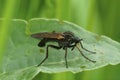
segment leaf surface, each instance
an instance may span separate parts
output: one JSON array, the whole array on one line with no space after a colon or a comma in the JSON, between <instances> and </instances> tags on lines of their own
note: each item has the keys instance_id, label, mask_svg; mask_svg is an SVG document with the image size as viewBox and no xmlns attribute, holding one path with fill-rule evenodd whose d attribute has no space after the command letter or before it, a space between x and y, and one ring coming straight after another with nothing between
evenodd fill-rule
<instances>
[{"instance_id":1,"label":"leaf surface","mask_svg":"<svg viewBox=\"0 0 120 80\"><path fill-rule=\"evenodd\" d=\"M94 33L92 33L84 29L79 26L69 22L65 21L61 21L54 19L32 19L27 22L28 21L20 20L16 20L16 19L11 21L11 25L8 27L12 27L11 28L9 31L9 35L8 40L6 43L6 49L5 51L2 65L0 66L0 70L1 74L0 75L0 79L5 80L9 80L7 79L12 78L18 80L27 79L27 80L31 79L40 72L51 73L56 73L61 72L70 71L74 73L83 71L96 69L107 65L109 64L114 65L120 63L120 43L117 42L105 36L100 36ZM93 63L85 59L76 48L72 51L70 50L72 49L68 49L68 57L67 55L68 64L69 68L66 68L65 63L64 55L65 51L62 49L58 50L51 48L49 48L49 56L47 60L39 67L36 67L36 65L40 63L45 56L46 51L46 47L43 47L41 48L37 46L40 40L35 39L29 36L32 34L40 32L51 32L53 31L60 32L71 31L78 37L81 39L83 39L82 43L84 47L85 48L91 51L96 52L96 54L92 54L80 48L81 50L84 54L86 56L90 59L96 61L96 63ZM54 42L49 42L51 43L47 43L47 45L49 44L58 45L58 44ZM2 21L1 19L0 23Z\"/></svg>"}]
</instances>

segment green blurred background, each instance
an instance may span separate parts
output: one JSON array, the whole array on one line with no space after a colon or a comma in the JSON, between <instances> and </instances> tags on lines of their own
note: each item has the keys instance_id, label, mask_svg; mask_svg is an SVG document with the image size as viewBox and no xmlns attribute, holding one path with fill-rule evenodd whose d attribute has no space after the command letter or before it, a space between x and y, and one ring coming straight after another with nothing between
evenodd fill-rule
<instances>
[{"instance_id":1,"label":"green blurred background","mask_svg":"<svg viewBox=\"0 0 120 80\"><path fill-rule=\"evenodd\" d=\"M74 23L79 25L92 32L96 33L100 35L104 35L108 36L113 39L119 42L120 42L120 0L0 0L0 19L2 18L6 19L5 20L0 27L0 60L2 60L2 56L4 52L5 41L7 38L7 34L9 30L9 26L8 28L9 23L9 19L21 19L28 20L32 18L56 18L62 20L66 20ZM82 72L74 74L70 72L68 72L53 74L40 73L33 79L36 80L120 80L120 65L110 66L112 65L110 65L103 68L97 69L95 70Z\"/></svg>"}]
</instances>

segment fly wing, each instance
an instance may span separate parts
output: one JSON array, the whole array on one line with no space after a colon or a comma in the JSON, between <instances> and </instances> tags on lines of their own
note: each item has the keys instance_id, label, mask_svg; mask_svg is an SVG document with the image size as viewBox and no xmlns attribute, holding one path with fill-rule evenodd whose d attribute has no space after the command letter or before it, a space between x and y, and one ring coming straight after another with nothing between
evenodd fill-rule
<instances>
[{"instance_id":1,"label":"fly wing","mask_svg":"<svg viewBox=\"0 0 120 80\"><path fill-rule=\"evenodd\" d=\"M45 38L51 38L60 39L64 39L63 33L59 33L53 32L52 33L46 32L42 32L44 33L36 33L31 35L31 37L38 39Z\"/></svg>"}]
</instances>

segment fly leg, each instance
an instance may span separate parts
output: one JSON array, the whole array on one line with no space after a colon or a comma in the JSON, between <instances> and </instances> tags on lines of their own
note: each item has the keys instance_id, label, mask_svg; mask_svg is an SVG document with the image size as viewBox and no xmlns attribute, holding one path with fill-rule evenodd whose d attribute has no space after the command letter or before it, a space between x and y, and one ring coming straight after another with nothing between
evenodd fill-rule
<instances>
[{"instance_id":1,"label":"fly leg","mask_svg":"<svg viewBox=\"0 0 120 80\"><path fill-rule=\"evenodd\" d=\"M85 56L79 48L80 47L76 46L79 51L83 57L92 62L95 63L97 61L94 61Z\"/></svg>"},{"instance_id":2,"label":"fly leg","mask_svg":"<svg viewBox=\"0 0 120 80\"><path fill-rule=\"evenodd\" d=\"M88 52L95 54L97 52L94 52L90 51L83 47L82 43L80 41L81 48L87 51Z\"/></svg>"},{"instance_id":3,"label":"fly leg","mask_svg":"<svg viewBox=\"0 0 120 80\"><path fill-rule=\"evenodd\" d=\"M68 68L67 57L67 47L63 48L65 49L65 58L66 68Z\"/></svg>"},{"instance_id":4,"label":"fly leg","mask_svg":"<svg viewBox=\"0 0 120 80\"><path fill-rule=\"evenodd\" d=\"M48 57L48 49L49 47L57 49L61 49L63 47L59 46L49 45L48 44L46 50L46 54L45 58L41 61L42 62L37 65L40 66Z\"/></svg>"}]
</instances>

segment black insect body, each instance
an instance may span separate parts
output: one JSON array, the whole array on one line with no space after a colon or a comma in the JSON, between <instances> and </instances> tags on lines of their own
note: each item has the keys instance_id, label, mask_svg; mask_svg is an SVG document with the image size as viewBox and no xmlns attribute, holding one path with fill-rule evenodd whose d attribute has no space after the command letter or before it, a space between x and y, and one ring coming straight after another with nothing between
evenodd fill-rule
<instances>
[{"instance_id":1,"label":"black insect body","mask_svg":"<svg viewBox=\"0 0 120 80\"><path fill-rule=\"evenodd\" d=\"M38 45L40 47L44 47L47 42L58 42L58 46L52 45L47 45L46 50L46 55L44 59L42 60L40 64L37 65L40 66L48 57L48 49L49 47L57 49L59 49L63 48L65 51L65 57L64 55L65 58L66 68L68 68L67 57L67 48L71 48L72 51L75 47L79 50L79 51L83 57L90 61L94 63L95 62L97 61L94 61L85 56L82 52L77 45L78 44L80 44L82 49L83 49L91 53L96 53L91 51L90 51L83 47L82 42L81 44L82 39L77 38L79 37L74 36L74 34L72 32L68 31L62 33L56 32L52 31L54 32L47 32L32 34L31 36L34 38L41 39L41 40Z\"/></svg>"}]
</instances>

